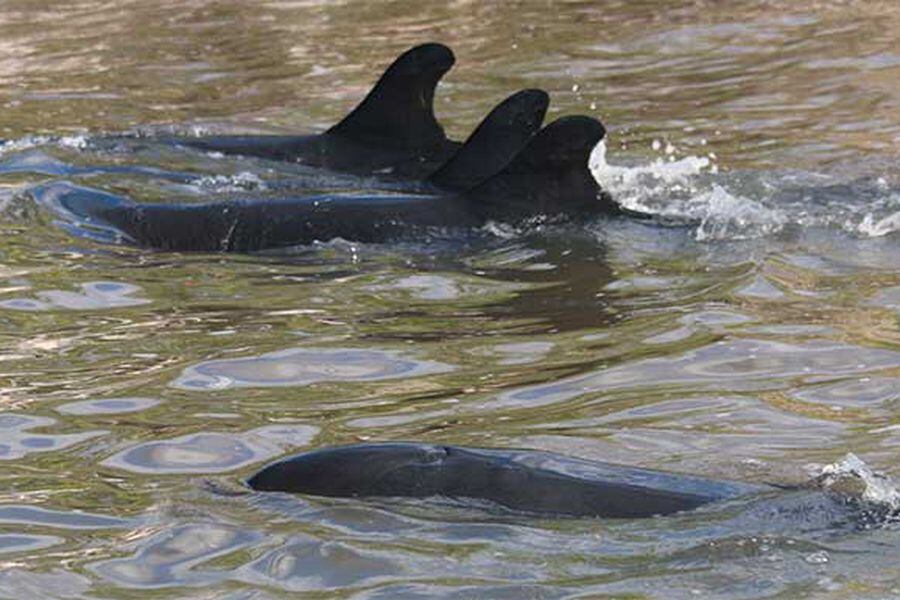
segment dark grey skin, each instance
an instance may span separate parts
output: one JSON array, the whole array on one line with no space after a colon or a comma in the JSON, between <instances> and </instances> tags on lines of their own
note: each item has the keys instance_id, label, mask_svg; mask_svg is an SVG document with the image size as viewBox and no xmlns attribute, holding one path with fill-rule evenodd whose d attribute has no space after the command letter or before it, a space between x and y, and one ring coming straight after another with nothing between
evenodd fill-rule
<instances>
[{"instance_id":1,"label":"dark grey skin","mask_svg":"<svg viewBox=\"0 0 900 600\"><path fill-rule=\"evenodd\" d=\"M452 51L442 44L429 43L412 48L401 55L390 65L364 100L342 121L321 134L293 136L263 135L234 135L173 138L167 141L180 145L208 151L295 162L339 172L407 179L425 179L453 155L462 144L447 138L443 129L434 116L433 101L436 85L456 61Z\"/></svg>"},{"instance_id":2,"label":"dark grey skin","mask_svg":"<svg viewBox=\"0 0 900 600\"><path fill-rule=\"evenodd\" d=\"M465 151L458 151L424 180L371 177L361 180L358 176L327 171L291 178L283 178L267 182L269 188L286 190L314 188L318 182L326 181L338 187L379 189L405 192L445 193L449 191L465 191L500 171L519 152L541 127L549 104L547 92L535 89L525 89L512 94L492 109L466 140ZM197 180L200 176L153 168L131 165L98 166L80 167L55 161L34 163L30 161L4 161L0 166L0 173L37 172L54 175L81 175L106 174L145 175L188 184ZM342 159L349 163L358 158L364 162L380 149L376 146L370 152L349 154Z\"/></svg>"},{"instance_id":3,"label":"dark grey skin","mask_svg":"<svg viewBox=\"0 0 900 600\"><path fill-rule=\"evenodd\" d=\"M606 133L601 123L589 117L564 117L545 127L498 173L463 193L349 195L336 194L267 200L235 200L198 204L163 204L137 203L122 197L68 185L51 185L34 193L42 203L68 218L90 226L113 229L125 243L159 250L244 252L306 244L340 238L349 241L375 243L426 235L437 230L479 227L491 219L517 223L536 217L578 219L598 215L614 215L626 212L604 194L586 166L591 151ZM480 154L480 143L466 144L461 152L473 147Z\"/></svg>"},{"instance_id":4,"label":"dark grey skin","mask_svg":"<svg viewBox=\"0 0 900 600\"><path fill-rule=\"evenodd\" d=\"M248 479L247 483L253 490L286 492L331 497L441 497L489 501L513 510L543 515L613 518L642 518L688 511L709 503L770 491L772 487L703 478L579 459L541 451L474 448L414 443L397 442L354 445L310 451L269 465Z\"/></svg>"}]
</instances>

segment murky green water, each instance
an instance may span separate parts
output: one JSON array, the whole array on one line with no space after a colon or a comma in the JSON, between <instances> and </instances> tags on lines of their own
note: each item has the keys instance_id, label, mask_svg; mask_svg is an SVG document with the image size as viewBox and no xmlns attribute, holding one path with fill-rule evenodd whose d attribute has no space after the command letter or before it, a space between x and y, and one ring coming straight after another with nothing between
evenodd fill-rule
<instances>
[{"instance_id":1,"label":"murky green water","mask_svg":"<svg viewBox=\"0 0 900 600\"><path fill-rule=\"evenodd\" d=\"M636 521L534 519L466 506L344 501L246 493L240 480L270 459L312 447L363 440L409 440L550 450L600 460L734 479L799 484L849 452L895 477L900 431L900 179L896 174L900 148L900 10L891 2L768 2L454 3L178 2L74 2L52 7L30 0L0 2L0 138L0 302L0 597L121 598L474 598L801 598L880 598L900 596L900 535L893 524L866 530L836 522L830 505L816 494L760 506L737 504L675 517ZM586 113L601 117L611 130L605 162L595 159L597 176L628 205L701 222L697 227L662 227L623 221L525 231L496 226L476 237L373 246L336 242L257 256L188 255L144 252L70 236L32 198L34 185L63 180L146 198L260 191L284 174L276 164L171 151L109 151L93 144L102 134L129 130L318 130L345 114L398 51L431 38L453 46L458 63L437 92L439 118L459 140L492 105L519 87L543 87L553 95L552 115ZM146 177L59 170L60 165L138 164L208 176L186 185Z\"/></svg>"}]
</instances>

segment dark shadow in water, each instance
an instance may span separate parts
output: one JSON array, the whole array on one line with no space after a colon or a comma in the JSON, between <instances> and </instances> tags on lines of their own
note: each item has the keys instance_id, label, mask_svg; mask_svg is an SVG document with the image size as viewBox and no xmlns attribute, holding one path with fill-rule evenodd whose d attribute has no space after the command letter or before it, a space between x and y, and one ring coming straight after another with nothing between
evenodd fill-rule
<instances>
[{"instance_id":1,"label":"dark shadow in water","mask_svg":"<svg viewBox=\"0 0 900 600\"><path fill-rule=\"evenodd\" d=\"M607 261L607 247L595 239L574 231L574 235L556 234L528 236L525 241L529 249L537 251L534 257L515 267L499 267L476 270L493 280L530 285L530 289L516 292L511 298L480 307L483 314L491 319L505 324L514 321L529 321L515 327L516 332L531 334L589 330L608 326L616 320L602 290L616 278Z\"/></svg>"},{"instance_id":2,"label":"dark shadow in water","mask_svg":"<svg viewBox=\"0 0 900 600\"><path fill-rule=\"evenodd\" d=\"M415 253L410 264L418 273L416 281L392 286L396 289L421 287L435 294L449 291L454 284L451 278L441 278L442 273L463 275L483 284L486 298L479 304L479 293L454 291L438 305L423 293L418 294L419 302L414 299L399 309L370 313L357 320L358 324L374 325L362 338L379 342L400 340L433 341L503 334L532 336L547 333L601 329L618 320L603 290L616 278L607 261L607 248L603 243L578 231L556 228L551 231L526 233L498 247L496 240L459 239L454 247L447 245L432 254ZM495 288L506 289L499 300ZM379 331L370 331L382 324L390 324ZM399 330L395 324L407 325ZM415 329L408 328L411 323L417 325Z\"/></svg>"}]
</instances>

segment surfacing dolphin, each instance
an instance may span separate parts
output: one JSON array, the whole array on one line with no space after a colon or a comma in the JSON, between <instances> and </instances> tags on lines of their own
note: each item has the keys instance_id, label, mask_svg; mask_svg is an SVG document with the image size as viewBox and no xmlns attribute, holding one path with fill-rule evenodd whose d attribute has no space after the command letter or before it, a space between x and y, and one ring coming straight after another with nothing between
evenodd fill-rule
<instances>
[{"instance_id":1,"label":"surfacing dolphin","mask_svg":"<svg viewBox=\"0 0 900 600\"><path fill-rule=\"evenodd\" d=\"M248 479L247 483L253 490L287 492L332 497L440 497L489 501L513 510L544 515L615 518L639 518L670 514L694 509L705 504L774 490L767 486L717 480L585 460L542 451L472 448L405 442L352 445L322 449L304 453L268 465Z\"/></svg>"},{"instance_id":2,"label":"surfacing dolphin","mask_svg":"<svg viewBox=\"0 0 900 600\"><path fill-rule=\"evenodd\" d=\"M561 118L542 129L500 172L482 181L484 173L477 165L471 175L474 185L465 191L428 194L332 194L266 200L252 199L190 204L137 203L127 198L65 184L52 184L34 191L39 201L70 220L115 230L122 241L142 247L164 250L244 252L306 244L340 238L349 241L376 243L425 235L450 228L475 228L491 220L518 223L534 218L579 219L593 216L628 214L601 190L588 168L589 154L606 133L601 123L589 117L574 116ZM482 154L485 138L476 131L454 160L435 177L447 185L460 185L470 171L466 153Z\"/></svg>"},{"instance_id":3,"label":"surfacing dolphin","mask_svg":"<svg viewBox=\"0 0 900 600\"><path fill-rule=\"evenodd\" d=\"M437 83L456 61L449 47L436 43L428 43L408 49L390 65L363 101L340 122L321 134L297 136L261 135L233 135L173 138L169 140L180 145L208 151L297 162L334 171L365 175L376 174L422 180L453 155L461 144L447 138L443 129L434 116L433 99Z\"/></svg>"}]
</instances>

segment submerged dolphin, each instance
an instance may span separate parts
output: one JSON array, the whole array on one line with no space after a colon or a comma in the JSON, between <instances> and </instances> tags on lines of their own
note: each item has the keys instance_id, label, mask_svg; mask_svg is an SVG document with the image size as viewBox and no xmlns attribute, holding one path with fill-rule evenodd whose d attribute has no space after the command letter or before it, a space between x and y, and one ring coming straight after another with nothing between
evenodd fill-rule
<instances>
[{"instance_id":1,"label":"submerged dolphin","mask_svg":"<svg viewBox=\"0 0 900 600\"><path fill-rule=\"evenodd\" d=\"M614 518L638 518L670 514L693 509L708 503L770 491L771 487L710 479L591 461L538 451L474 448L399 442L352 445L311 451L268 465L247 480L247 484L257 491L276 491L335 497L440 497L486 500L514 510L543 514Z\"/></svg>"},{"instance_id":2,"label":"submerged dolphin","mask_svg":"<svg viewBox=\"0 0 900 600\"><path fill-rule=\"evenodd\" d=\"M435 177L438 184L458 187L469 173L474 185L465 191L428 194L334 194L267 200L252 199L190 204L136 203L126 198L65 184L50 185L35 192L39 200L64 216L90 225L114 229L124 242L147 248L184 251L249 251L298 245L337 238L361 242L382 242L450 228L483 226L489 220L519 222L537 217L570 218L628 213L602 191L587 167L589 154L606 132L601 123L587 116L563 117L538 132L500 172L486 179L478 164L470 170L468 154L481 155L485 138L477 130L457 155Z\"/></svg>"},{"instance_id":3,"label":"submerged dolphin","mask_svg":"<svg viewBox=\"0 0 900 600\"><path fill-rule=\"evenodd\" d=\"M390 65L363 101L340 122L321 134L297 136L257 135L234 135L171 139L174 143L207 151L292 161L336 171L367 175L371 174L394 175L404 178L423 179L453 155L461 144L448 139L434 115L433 100L437 83L456 61L452 51L442 44L429 43L408 49Z\"/></svg>"}]
</instances>

